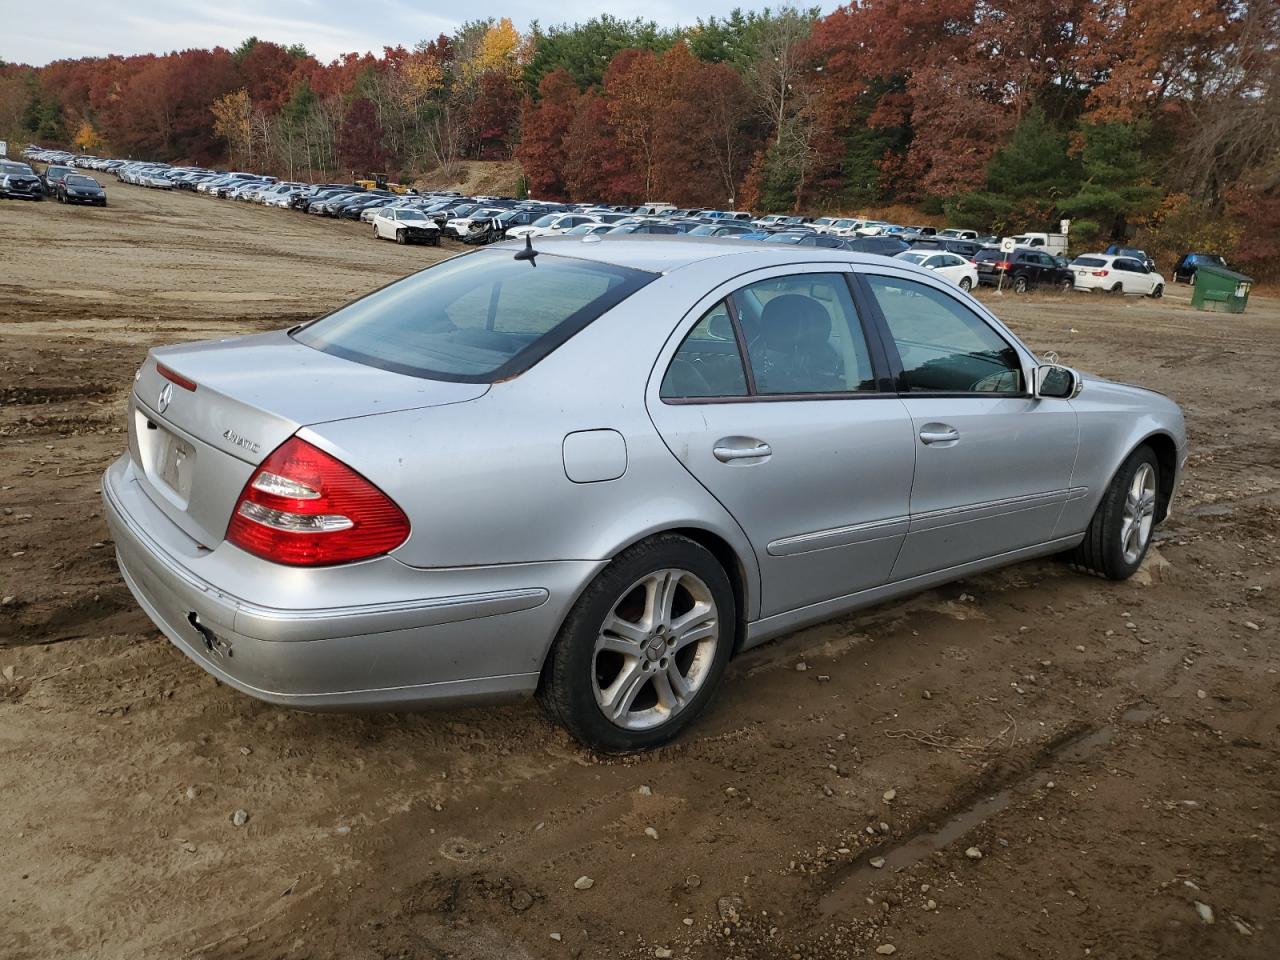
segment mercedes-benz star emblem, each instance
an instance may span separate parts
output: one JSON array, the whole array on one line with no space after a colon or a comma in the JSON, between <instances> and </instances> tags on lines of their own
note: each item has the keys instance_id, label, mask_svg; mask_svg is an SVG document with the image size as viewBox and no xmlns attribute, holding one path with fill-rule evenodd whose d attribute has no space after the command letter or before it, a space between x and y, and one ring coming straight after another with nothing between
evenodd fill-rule
<instances>
[{"instance_id":1,"label":"mercedes-benz star emblem","mask_svg":"<svg viewBox=\"0 0 1280 960\"><path fill-rule=\"evenodd\" d=\"M161 390L158 397L158 411L161 413L165 412L173 397L173 387L171 383L166 383Z\"/></svg>"}]
</instances>

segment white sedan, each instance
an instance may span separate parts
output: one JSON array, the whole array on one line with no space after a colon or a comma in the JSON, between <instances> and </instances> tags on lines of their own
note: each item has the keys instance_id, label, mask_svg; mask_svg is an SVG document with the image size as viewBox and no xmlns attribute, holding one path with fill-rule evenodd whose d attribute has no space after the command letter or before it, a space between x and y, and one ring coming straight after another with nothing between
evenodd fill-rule
<instances>
[{"instance_id":1,"label":"white sedan","mask_svg":"<svg viewBox=\"0 0 1280 960\"><path fill-rule=\"evenodd\" d=\"M516 238L561 235L576 227L586 224L594 224L603 222L598 216L578 213L561 213L557 214L548 214L528 225L514 227L506 230L506 238Z\"/></svg>"},{"instance_id":2,"label":"white sedan","mask_svg":"<svg viewBox=\"0 0 1280 960\"><path fill-rule=\"evenodd\" d=\"M387 207L381 209L378 215L373 218L373 235L375 239L391 239L401 244L420 242L438 246L440 242L440 230L435 221L419 210L404 208Z\"/></svg>"},{"instance_id":3,"label":"white sedan","mask_svg":"<svg viewBox=\"0 0 1280 960\"><path fill-rule=\"evenodd\" d=\"M978 272L975 264L954 253L908 250L898 254L894 257L934 271L958 285L962 290L969 291L978 284Z\"/></svg>"},{"instance_id":4,"label":"white sedan","mask_svg":"<svg viewBox=\"0 0 1280 960\"><path fill-rule=\"evenodd\" d=\"M1076 257L1070 264L1076 289L1093 291L1099 290L1118 295L1128 294L1158 298L1162 296L1166 282L1161 274L1147 268L1145 264L1137 259L1103 254L1087 254Z\"/></svg>"}]
</instances>

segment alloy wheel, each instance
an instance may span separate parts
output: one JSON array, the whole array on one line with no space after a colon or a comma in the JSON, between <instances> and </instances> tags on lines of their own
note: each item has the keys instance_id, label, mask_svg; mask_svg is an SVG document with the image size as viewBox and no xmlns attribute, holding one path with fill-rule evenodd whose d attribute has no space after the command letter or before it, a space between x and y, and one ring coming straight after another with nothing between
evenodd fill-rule
<instances>
[{"instance_id":1,"label":"alloy wheel","mask_svg":"<svg viewBox=\"0 0 1280 960\"><path fill-rule=\"evenodd\" d=\"M689 705L709 676L721 636L721 621L713 595L705 581L687 570L671 568L654 571L634 583L620 596L598 630L592 662L592 685L598 707L609 721L627 730L646 730L666 722Z\"/></svg>"},{"instance_id":2,"label":"alloy wheel","mask_svg":"<svg viewBox=\"0 0 1280 960\"><path fill-rule=\"evenodd\" d=\"M1133 476L1123 504L1120 531L1121 547L1126 564L1135 564L1142 555L1150 538L1153 525L1156 502L1156 482L1155 471L1149 463L1141 463Z\"/></svg>"}]
</instances>

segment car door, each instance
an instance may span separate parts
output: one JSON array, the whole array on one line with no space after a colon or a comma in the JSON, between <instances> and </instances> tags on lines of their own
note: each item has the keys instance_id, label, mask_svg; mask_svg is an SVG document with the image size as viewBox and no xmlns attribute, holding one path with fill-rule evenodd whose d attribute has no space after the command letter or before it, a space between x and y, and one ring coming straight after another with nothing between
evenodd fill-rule
<instances>
[{"instance_id":1,"label":"car door","mask_svg":"<svg viewBox=\"0 0 1280 960\"><path fill-rule=\"evenodd\" d=\"M1026 388L1034 358L1017 348L1007 333L938 283L888 270L864 268L858 275L875 315L902 398L912 420L915 466L910 496L910 529L892 572L893 580L902 580L1049 541L1068 497L1078 442L1077 417L1069 401L1033 398Z\"/></svg>"},{"instance_id":2,"label":"car door","mask_svg":"<svg viewBox=\"0 0 1280 960\"><path fill-rule=\"evenodd\" d=\"M1150 276L1144 265L1140 261L1130 258L1122 258L1115 261L1113 266L1119 273L1125 294L1139 294L1144 295L1150 292L1151 287Z\"/></svg>"},{"instance_id":3,"label":"car door","mask_svg":"<svg viewBox=\"0 0 1280 960\"><path fill-rule=\"evenodd\" d=\"M877 340L868 336L850 293L848 269L828 263L763 270L713 291L689 314L658 360L649 394L650 416L671 452L732 514L753 545L761 573L761 616L768 616L872 588L887 581L906 532L914 449L910 417L892 389Z\"/></svg>"}]
</instances>

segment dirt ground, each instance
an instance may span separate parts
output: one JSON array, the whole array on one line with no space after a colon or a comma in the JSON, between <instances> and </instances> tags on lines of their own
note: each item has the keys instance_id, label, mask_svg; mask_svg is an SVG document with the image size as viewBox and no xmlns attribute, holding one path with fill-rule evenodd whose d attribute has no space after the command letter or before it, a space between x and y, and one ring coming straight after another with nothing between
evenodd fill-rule
<instances>
[{"instance_id":1,"label":"dirt ground","mask_svg":"<svg viewBox=\"0 0 1280 960\"><path fill-rule=\"evenodd\" d=\"M1280 945L1280 658L1279 651L1280 433L1276 429L1280 302L1256 297L1244 317L1191 312L1184 287L1155 302L1078 295L989 298L1036 350L1057 349L1065 363L1167 392L1186 409L1194 452L1180 500L1139 576L1120 585L1087 578L1054 561L1023 564L800 632L739 658L710 714L674 746L640 757L604 759L581 750L531 705L409 715L309 715L262 705L213 681L166 642L135 606L117 574L99 503L99 475L124 446L125 396L148 346L287 326L451 252L374 242L365 227L106 180L112 203L105 210L0 202L0 907L0 957L10 960L233 958L836 958L887 955L923 958L1274 958Z\"/></svg>"}]
</instances>

